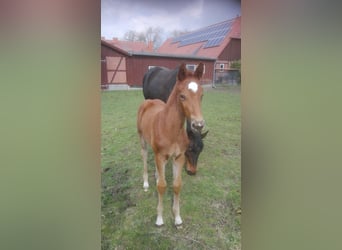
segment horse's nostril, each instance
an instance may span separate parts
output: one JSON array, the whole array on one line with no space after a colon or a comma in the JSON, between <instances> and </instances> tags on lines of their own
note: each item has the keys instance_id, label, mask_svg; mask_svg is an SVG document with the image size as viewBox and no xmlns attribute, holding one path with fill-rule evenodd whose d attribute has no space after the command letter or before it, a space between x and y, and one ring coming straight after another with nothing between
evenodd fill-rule
<instances>
[{"instance_id":1,"label":"horse's nostril","mask_svg":"<svg viewBox=\"0 0 342 250\"><path fill-rule=\"evenodd\" d=\"M202 131L202 127L203 129L205 123L203 119L202 121L193 121L191 125L192 125L192 129L193 128L200 131L201 129Z\"/></svg>"}]
</instances>

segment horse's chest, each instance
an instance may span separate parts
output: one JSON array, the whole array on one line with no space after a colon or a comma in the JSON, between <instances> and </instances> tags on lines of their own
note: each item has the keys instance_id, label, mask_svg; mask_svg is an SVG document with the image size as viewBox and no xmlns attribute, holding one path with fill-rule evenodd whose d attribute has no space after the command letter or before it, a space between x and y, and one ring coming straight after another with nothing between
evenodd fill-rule
<instances>
[{"instance_id":1,"label":"horse's chest","mask_svg":"<svg viewBox=\"0 0 342 250\"><path fill-rule=\"evenodd\" d=\"M171 140L163 140L165 139L158 140L158 146L159 150L158 151L163 153L164 155L173 156L177 156L185 152L187 145L185 139L186 141L186 136L185 138L182 136L177 136L179 137L175 140L169 141Z\"/></svg>"},{"instance_id":2,"label":"horse's chest","mask_svg":"<svg viewBox=\"0 0 342 250\"><path fill-rule=\"evenodd\" d=\"M181 136L178 136L177 140L173 141L169 146L170 146L168 151L168 155L171 156L177 156L185 152L186 151L187 143L187 137L185 136L179 135Z\"/></svg>"},{"instance_id":3,"label":"horse's chest","mask_svg":"<svg viewBox=\"0 0 342 250\"><path fill-rule=\"evenodd\" d=\"M177 156L182 153L183 153L183 151L181 147L178 143L173 143L175 144L172 144L168 153L171 156Z\"/></svg>"}]
</instances>

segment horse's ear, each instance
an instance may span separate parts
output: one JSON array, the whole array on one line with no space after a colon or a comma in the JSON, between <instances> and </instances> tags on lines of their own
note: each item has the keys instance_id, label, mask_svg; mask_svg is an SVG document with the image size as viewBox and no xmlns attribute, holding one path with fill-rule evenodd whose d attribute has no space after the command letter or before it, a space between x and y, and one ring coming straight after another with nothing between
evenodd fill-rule
<instances>
[{"instance_id":1,"label":"horse's ear","mask_svg":"<svg viewBox=\"0 0 342 250\"><path fill-rule=\"evenodd\" d=\"M204 71L204 66L202 62L197 66L195 73L193 74L199 79L201 79Z\"/></svg>"},{"instance_id":2,"label":"horse's ear","mask_svg":"<svg viewBox=\"0 0 342 250\"><path fill-rule=\"evenodd\" d=\"M186 68L185 63L182 63L180 67L179 68L178 75L178 79L179 81L183 81L186 77L187 73L187 69Z\"/></svg>"}]
</instances>

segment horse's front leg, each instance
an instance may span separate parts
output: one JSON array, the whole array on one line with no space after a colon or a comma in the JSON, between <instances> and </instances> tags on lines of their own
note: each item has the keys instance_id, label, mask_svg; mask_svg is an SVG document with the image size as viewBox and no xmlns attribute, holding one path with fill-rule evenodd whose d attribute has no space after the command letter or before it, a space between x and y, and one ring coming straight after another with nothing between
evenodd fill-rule
<instances>
[{"instance_id":1,"label":"horse's front leg","mask_svg":"<svg viewBox=\"0 0 342 250\"><path fill-rule=\"evenodd\" d=\"M181 175L183 166L185 161L185 157L184 154L182 154L178 156L173 160L173 188L174 192L173 205L173 211L175 219L175 225L178 226L182 224L182 220L180 214L179 201L180 193L182 185L182 179Z\"/></svg>"},{"instance_id":2,"label":"horse's front leg","mask_svg":"<svg viewBox=\"0 0 342 250\"><path fill-rule=\"evenodd\" d=\"M156 225L161 227L164 223L162 213L163 215L163 195L165 192L167 184L166 185L165 174L165 166L167 159L161 155L156 154L155 156L156 166L156 170L158 174L157 184L158 196L157 216Z\"/></svg>"}]
</instances>

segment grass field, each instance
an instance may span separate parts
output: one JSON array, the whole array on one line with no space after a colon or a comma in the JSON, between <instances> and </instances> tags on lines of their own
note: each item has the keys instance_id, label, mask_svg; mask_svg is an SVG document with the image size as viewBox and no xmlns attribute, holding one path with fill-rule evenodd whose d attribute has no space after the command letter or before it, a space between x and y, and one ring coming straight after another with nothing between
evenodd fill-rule
<instances>
[{"instance_id":1,"label":"grass field","mask_svg":"<svg viewBox=\"0 0 342 250\"><path fill-rule=\"evenodd\" d=\"M167 165L166 170L167 190L164 196L164 221L165 225L159 228L155 226L156 215L157 197L154 174L155 169L152 150L150 148L148 157L150 190L144 193L142 174L143 168L138 137L136 130L136 114L138 107L143 100L142 91L114 91L102 93L102 192L101 198L102 204L102 249L241 249L241 234L240 230L241 212L240 203L241 199L240 142L241 133L240 96L240 86L220 86L216 89L206 88L202 103L202 110L209 132L204 141L204 148L199 158L198 169L196 176L190 176L183 171L183 186L181 194L180 206L183 225L180 230L175 227L171 208L172 196L172 167Z\"/></svg>"}]
</instances>

